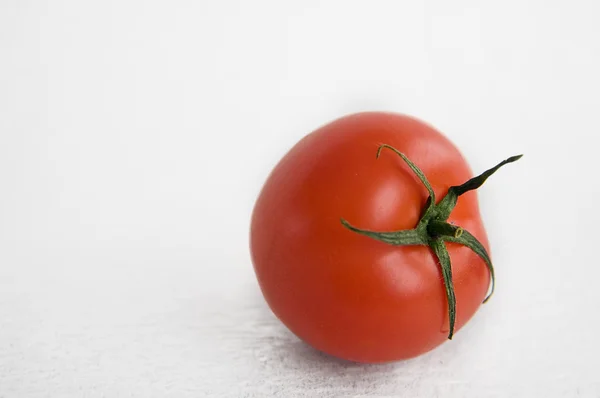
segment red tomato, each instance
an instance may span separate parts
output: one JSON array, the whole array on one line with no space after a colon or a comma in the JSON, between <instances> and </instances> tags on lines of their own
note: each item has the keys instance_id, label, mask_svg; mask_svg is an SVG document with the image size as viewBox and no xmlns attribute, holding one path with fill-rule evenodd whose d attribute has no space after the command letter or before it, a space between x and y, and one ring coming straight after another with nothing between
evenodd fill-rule
<instances>
[{"instance_id":1,"label":"red tomato","mask_svg":"<svg viewBox=\"0 0 600 398\"><path fill-rule=\"evenodd\" d=\"M339 221L343 218L354 226L374 231L394 231L415 228L426 205L428 191L404 160L391 150L383 150L379 158L375 156L379 147L384 143L403 153L423 171L438 198L444 197L451 186L458 186L473 177L470 169L460 152L449 140L429 125L408 116L373 112L346 116L322 127L303 138L282 159L268 178L256 202L251 223L251 251L253 264L262 293L275 315L297 336L315 348L334 356L358 362L385 362L413 357L429 351L446 340L449 333L449 298L438 258L428 245L395 246L350 230ZM486 296L490 283L490 273L486 264L473 250L458 243L444 242L450 257L456 307L456 322L454 330L459 330L474 314ZM475 191L462 195L447 221L468 230L489 252L487 236L482 223Z\"/></svg>"}]
</instances>

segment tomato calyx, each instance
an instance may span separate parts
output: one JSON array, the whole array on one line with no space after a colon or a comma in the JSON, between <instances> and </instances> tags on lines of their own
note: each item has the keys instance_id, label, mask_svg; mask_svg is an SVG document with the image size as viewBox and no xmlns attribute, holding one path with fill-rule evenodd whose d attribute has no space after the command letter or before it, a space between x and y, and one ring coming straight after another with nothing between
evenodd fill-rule
<instances>
[{"instance_id":1,"label":"tomato calyx","mask_svg":"<svg viewBox=\"0 0 600 398\"><path fill-rule=\"evenodd\" d=\"M352 225L342 217L341 221L342 225L351 231L391 245L400 246L420 245L429 246L437 257L442 273L448 303L449 323L449 330L448 339L453 339L456 315L456 301L452 276L451 260L445 242L457 243L467 247L477 254L485 263L490 273L490 291L483 303L487 302L493 294L495 287L495 274L491 260L485 248L471 233L459 226L447 222L448 219L460 196L467 192L478 188L493 174L500 168L505 165L519 160L523 155L512 156L490 169L460 185L450 187L446 195L437 204L434 191L423 172L401 152L389 145L383 144L378 148L376 156L378 159L383 149L388 149L399 155L421 181L429 193L421 218L414 229L385 232L372 231L358 228Z\"/></svg>"}]
</instances>

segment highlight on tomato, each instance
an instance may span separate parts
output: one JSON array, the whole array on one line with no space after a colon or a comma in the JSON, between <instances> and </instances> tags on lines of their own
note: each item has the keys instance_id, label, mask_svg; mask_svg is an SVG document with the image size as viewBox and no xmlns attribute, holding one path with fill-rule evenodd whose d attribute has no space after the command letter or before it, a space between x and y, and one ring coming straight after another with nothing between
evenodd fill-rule
<instances>
[{"instance_id":1,"label":"highlight on tomato","mask_svg":"<svg viewBox=\"0 0 600 398\"><path fill-rule=\"evenodd\" d=\"M263 186L253 210L250 232L251 257L261 291L274 314L298 337L318 350L346 360L369 363L389 362L419 356L452 338L490 297L494 289L494 275L488 239L481 219L476 191L491 175L504 165L518 160L521 156L510 157L475 177L460 151L440 132L416 118L394 113L366 112L346 116L320 127L300 140L278 163Z\"/></svg>"}]
</instances>

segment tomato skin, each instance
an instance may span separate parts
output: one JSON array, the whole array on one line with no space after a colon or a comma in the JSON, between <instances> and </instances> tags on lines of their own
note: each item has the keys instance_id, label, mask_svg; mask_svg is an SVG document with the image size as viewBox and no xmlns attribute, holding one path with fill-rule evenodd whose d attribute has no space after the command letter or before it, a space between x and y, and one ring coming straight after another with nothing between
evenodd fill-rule
<instances>
[{"instance_id":1,"label":"tomato skin","mask_svg":"<svg viewBox=\"0 0 600 398\"><path fill-rule=\"evenodd\" d=\"M457 148L445 137L429 125L411 117L391 113L367 112L347 116L329 123L306 136L285 155L269 176L256 202L251 222L250 243L253 265L262 293L273 312L294 334L317 349L342 359L368 363L387 362L415 357L432 349L447 340L449 324L447 299L439 265L430 248L425 246L392 246L352 232L340 224L340 217L361 228L377 231L389 231L415 228L428 195L426 189L401 158L391 151L383 151L377 160L375 155L380 144L389 144L407 155L427 176L439 201L451 185L460 185L472 177L471 170ZM484 262L467 247L446 243L451 258L457 308L456 331L460 329L475 313L486 296L490 281L489 272ZM480 218L476 191L462 195L448 220L471 232L489 252L488 240Z\"/></svg>"}]
</instances>

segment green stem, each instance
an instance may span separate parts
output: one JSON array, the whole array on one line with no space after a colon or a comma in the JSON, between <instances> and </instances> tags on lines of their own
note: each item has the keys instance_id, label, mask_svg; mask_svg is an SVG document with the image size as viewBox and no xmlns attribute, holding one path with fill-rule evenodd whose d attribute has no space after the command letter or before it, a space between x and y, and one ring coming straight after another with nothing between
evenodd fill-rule
<instances>
[{"instance_id":1,"label":"green stem","mask_svg":"<svg viewBox=\"0 0 600 398\"><path fill-rule=\"evenodd\" d=\"M433 219L428 222L427 227L427 231L430 237L448 237L459 238L464 232L463 228L458 226L447 223L448 222Z\"/></svg>"},{"instance_id":2,"label":"green stem","mask_svg":"<svg viewBox=\"0 0 600 398\"><path fill-rule=\"evenodd\" d=\"M430 195L423 209L421 218L414 229L386 232L379 232L357 228L344 219L340 219L343 226L353 232L394 246L422 245L431 247L439 262L444 282L448 304L449 322L449 331L448 338L452 339L455 327L456 311L456 301L452 279L451 260L444 242L451 242L461 244L475 252L485 263L490 273L490 292L483 302L487 302L493 293L495 286L495 272L489 256L483 245L470 233L461 227L448 223L447 221L458 200L459 196L467 192L478 188L493 174L502 166L520 159L523 155L513 156L501 162L494 167L458 186L451 186L447 193L437 205L434 190L422 171L402 153L390 145L384 144L377 149L377 159L384 148L391 150L401 157L422 182Z\"/></svg>"},{"instance_id":3,"label":"green stem","mask_svg":"<svg viewBox=\"0 0 600 398\"><path fill-rule=\"evenodd\" d=\"M442 219L447 219L457 203L458 197L469 191L479 188L485 181L499 169L506 164L514 162L520 159L524 155L516 155L518 156L513 156L501 162L492 168L477 176L472 178L460 186L454 186L450 187L446 196L442 199L438 205L439 215Z\"/></svg>"}]
</instances>

